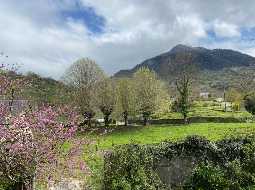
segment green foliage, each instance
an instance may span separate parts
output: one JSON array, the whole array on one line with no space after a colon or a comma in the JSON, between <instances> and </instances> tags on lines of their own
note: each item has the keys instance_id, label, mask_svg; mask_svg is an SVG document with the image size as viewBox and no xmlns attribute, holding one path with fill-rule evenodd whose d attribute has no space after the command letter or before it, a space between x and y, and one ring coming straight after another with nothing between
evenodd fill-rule
<instances>
[{"instance_id":1,"label":"green foliage","mask_svg":"<svg viewBox=\"0 0 255 190\"><path fill-rule=\"evenodd\" d=\"M216 190L214 189L236 190L247 189L255 185L255 140L254 136L252 136L241 138L232 138L219 141L214 143L198 136L190 136L183 141L175 142L177 143L166 142L156 145L147 145L141 146L133 144L125 145L115 148L113 152L109 153L105 158L105 166L104 181L105 189L165 189L167 184L163 184L154 169L162 158L170 160L173 158L182 157L191 157L196 158L195 167L189 177L184 180L185 184L184 189L193 189ZM174 187L174 182L172 182Z\"/></svg>"},{"instance_id":2,"label":"green foliage","mask_svg":"<svg viewBox=\"0 0 255 190\"><path fill-rule=\"evenodd\" d=\"M144 120L144 125L146 125L149 118L157 109L158 104L159 106L160 93L162 88L162 84L160 80L158 80L156 75L155 72L151 71L147 68L141 68L134 74L133 78L135 87L135 91L136 105L138 113L142 115Z\"/></svg>"},{"instance_id":3,"label":"green foliage","mask_svg":"<svg viewBox=\"0 0 255 190\"><path fill-rule=\"evenodd\" d=\"M70 89L62 83L53 79L40 77L39 75L32 73L30 73L23 77L27 84L28 83L22 91L22 95L25 99L29 100L35 104L37 105L44 104L65 105L63 104L69 103L71 98L70 93Z\"/></svg>"},{"instance_id":4,"label":"green foliage","mask_svg":"<svg viewBox=\"0 0 255 190\"><path fill-rule=\"evenodd\" d=\"M122 78L124 79L118 79L116 83L117 83L117 90L116 88L117 98L115 114L117 115L117 118L123 118L123 121L125 121L125 125L127 125L127 121L130 115L134 116L135 114L135 101L134 92L135 94L134 84L132 80L127 78Z\"/></svg>"},{"instance_id":5,"label":"green foliage","mask_svg":"<svg viewBox=\"0 0 255 190\"><path fill-rule=\"evenodd\" d=\"M236 113L236 111L240 111L240 103L236 103L236 102L232 104L232 108L234 112L235 111Z\"/></svg>"},{"instance_id":6,"label":"green foliage","mask_svg":"<svg viewBox=\"0 0 255 190\"><path fill-rule=\"evenodd\" d=\"M11 190L13 185L14 184L9 183L7 179L0 179L0 190Z\"/></svg>"},{"instance_id":7,"label":"green foliage","mask_svg":"<svg viewBox=\"0 0 255 190\"><path fill-rule=\"evenodd\" d=\"M106 190L135 190L146 189L150 190L163 189L163 186L158 177L153 170L153 158L146 148L147 147L142 147L135 145L128 145L124 146L114 149L113 153L109 154L107 160L110 161L105 164L104 177L104 186Z\"/></svg>"},{"instance_id":8,"label":"green foliage","mask_svg":"<svg viewBox=\"0 0 255 190\"><path fill-rule=\"evenodd\" d=\"M197 167L193 172L193 173L190 184L187 184L186 190L187 189L192 189L197 190L195 189L206 190L213 190L217 189L226 190L229 182L225 180L224 174L222 170L218 167L216 165L216 167L209 164L207 164L207 165L203 163Z\"/></svg>"},{"instance_id":9,"label":"green foliage","mask_svg":"<svg viewBox=\"0 0 255 190\"><path fill-rule=\"evenodd\" d=\"M248 112L247 111L242 109L241 104L237 103L233 103L232 106L233 111L230 111L226 112L222 111L222 104L217 102L211 101L193 101L191 107L189 111L189 117L217 117L228 118L232 117L233 118L242 118L246 121L246 118L250 118L252 115ZM155 119L170 119L168 118L177 119L181 119L182 117L183 116L179 113L178 106L178 101L173 101L171 107L172 108L171 112L165 112L157 113L157 115L153 115Z\"/></svg>"},{"instance_id":10,"label":"green foliage","mask_svg":"<svg viewBox=\"0 0 255 190\"><path fill-rule=\"evenodd\" d=\"M116 104L116 87L114 81L111 79L106 79L104 80L99 82L97 86L96 95L96 103L98 107L104 116L105 127L106 126L108 126L110 122L110 117L113 111Z\"/></svg>"},{"instance_id":11,"label":"green foliage","mask_svg":"<svg viewBox=\"0 0 255 190\"><path fill-rule=\"evenodd\" d=\"M255 115L255 95L253 94L245 96L244 100L245 108L247 111L253 115Z\"/></svg>"}]
</instances>

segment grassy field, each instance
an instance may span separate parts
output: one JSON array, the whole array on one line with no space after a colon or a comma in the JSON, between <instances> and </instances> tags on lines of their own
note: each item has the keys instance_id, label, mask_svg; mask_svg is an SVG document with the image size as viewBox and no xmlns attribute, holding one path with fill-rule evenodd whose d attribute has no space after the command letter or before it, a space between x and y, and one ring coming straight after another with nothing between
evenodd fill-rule
<instances>
[{"instance_id":1,"label":"grassy field","mask_svg":"<svg viewBox=\"0 0 255 190\"><path fill-rule=\"evenodd\" d=\"M198 117L196 116L203 117L224 117L243 118L248 118L252 116L250 115L252 114L248 113L242 106L240 111L229 111L225 112L224 109L224 103L220 103L212 101L195 101L192 106L189 112L189 117ZM182 115L179 113L173 112L169 112L167 113L156 113L154 116L155 119L159 118L160 119L178 118L182 118Z\"/></svg>"},{"instance_id":2,"label":"grassy field","mask_svg":"<svg viewBox=\"0 0 255 190\"><path fill-rule=\"evenodd\" d=\"M155 125L143 127L144 126L129 127L122 129L116 130L110 133L103 135L99 135L93 134L86 137L92 139L99 145L99 149L111 149L112 146L130 143L145 144L159 143L159 142L167 140L173 141L180 140L190 135L198 135L203 136L211 140L218 140L228 136L242 135L254 133L255 131L255 124L251 123L199 123L201 124L179 125Z\"/></svg>"}]
</instances>

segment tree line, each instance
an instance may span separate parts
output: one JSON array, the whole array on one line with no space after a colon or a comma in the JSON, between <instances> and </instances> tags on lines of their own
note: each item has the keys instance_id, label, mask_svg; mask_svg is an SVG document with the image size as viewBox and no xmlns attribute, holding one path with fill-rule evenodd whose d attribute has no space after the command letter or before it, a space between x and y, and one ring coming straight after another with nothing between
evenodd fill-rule
<instances>
[{"instance_id":1,"label":"tree line","mask_svg":"<svg viewBox=\"0 0 255 190\"><path fill-rule=\"evenodd\" d=\"M147 125L149 120L153 113L154 113L159 109L163 102L170 101L169 90L166 84L158 78L155 72L147 68L143 67L137 70L131 78L118 78L108 77L100 67L94 61L87 58L82 58L71 65L66 71L63 77L63 81L72 88L74 105L78 107L80 113L84 118L84 123L90 127L91 127L93 119L98 112L103 115L105 126L109 126L110 118L113 114L118 118L122 118L126 127L128 124L128 119L131 117L141 117L144 125ZM185 123L187 121L187 114L189 107L189 92L192 82L191 75L186 72L182 72L176 82L177 90L179 93L178 103L179 102L180 111L183 115Z\"/></svg>"}]
</instances>

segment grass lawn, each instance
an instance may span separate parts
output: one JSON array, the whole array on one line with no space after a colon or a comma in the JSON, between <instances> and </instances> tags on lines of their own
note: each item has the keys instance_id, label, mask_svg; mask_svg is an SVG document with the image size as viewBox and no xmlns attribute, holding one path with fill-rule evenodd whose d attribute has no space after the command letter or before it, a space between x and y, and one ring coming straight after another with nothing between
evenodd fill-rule
<instances>
[{"instance_id":1,"label":"grass lawn","mask_svg":"<svg viewBox=\"0 0 255 190\"><path fill-rule=\"evenodd\" d=\"M154 125L143 127L144 126L139 126L116 130L112 132L105 135L97 135L93 134L88 136L88 138L93 139L97 142L99 149L111 149L112 146L130 143L145 144L159 143L159 142L167 140L173 141L180 140L184 138L189 135L198 135L203 136L210 140L218 140L228 136L244 135L247 134L255 133L255 123L199 123L201 124L195 123L197 124L183 125Z\"/></svg>"},{"instance_id":2,"label":"grass lawn","mask_svg":"<svg viewBox=\"0 0 255 190\"><path fill-rule=\"evenodd\" d=\"M251 117L251 114L246 111L242 106L242 109L239 111L229 111L225 112L224 109L224 103L219 103L211 101L194 101L190 111L189 112L189 117L198 117L196 116L205 117L224 117L243 118L247 118ZM161 119L178 118L182 118L182 115L179 113L173 112L170 112L166 113L156 113L154 116L155 119Z\"/></svg>"}]
</instances>

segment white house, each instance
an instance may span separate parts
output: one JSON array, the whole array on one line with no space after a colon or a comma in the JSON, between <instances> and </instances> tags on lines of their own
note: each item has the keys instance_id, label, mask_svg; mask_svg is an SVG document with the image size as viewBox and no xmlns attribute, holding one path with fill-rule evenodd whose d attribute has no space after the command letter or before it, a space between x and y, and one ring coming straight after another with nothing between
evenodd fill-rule
<instances>
[{"instance_id":1,"label":"white house","mask_svg":"<svg viewBox=\"0 0 255 190\"><path fill-rule=\"evenodd\" d=\"M199 96L201 97L199 98L208 99L210 95L210 93L208 92L200 92Z\"/></svg>"}]
</instances>

